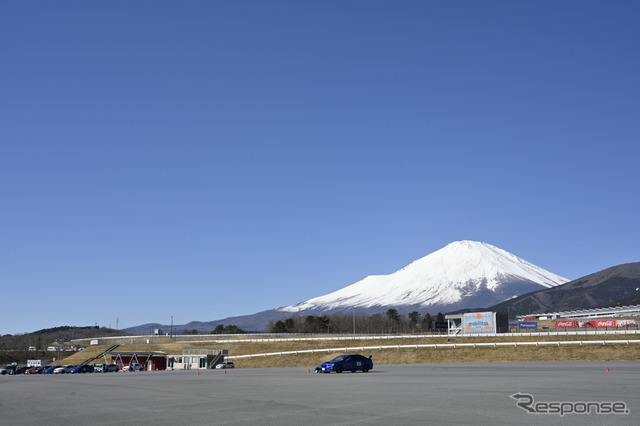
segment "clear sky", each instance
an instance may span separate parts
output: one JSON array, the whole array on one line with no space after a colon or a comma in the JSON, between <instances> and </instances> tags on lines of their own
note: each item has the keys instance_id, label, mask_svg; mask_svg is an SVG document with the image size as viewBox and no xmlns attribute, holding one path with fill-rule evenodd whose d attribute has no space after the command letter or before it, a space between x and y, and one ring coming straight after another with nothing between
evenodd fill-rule
<instances>
[{"instance_id":1,"label":"clear sky","mask_svg":"<svg viewBox=\"0 0 640 426\"><path fill-rule=\"evenodd\" d=\"M466 239L488 242L571 280L622 263L640 261L640 2L636 1L212 1L4 1L0 2L0 278L3 296L0 311L0 334L19 333L62 325L132 326L153 322L181 324L255 313L329 293L373 274L389 274L451 242Z\"/></svg>"}]
</instances>

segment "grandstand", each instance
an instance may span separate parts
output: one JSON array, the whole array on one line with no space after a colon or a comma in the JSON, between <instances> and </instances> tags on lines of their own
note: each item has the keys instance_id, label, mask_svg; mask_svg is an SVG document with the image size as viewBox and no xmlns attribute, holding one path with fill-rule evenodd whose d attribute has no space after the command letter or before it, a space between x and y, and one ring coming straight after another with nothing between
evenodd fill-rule
<instances>
[{"instance_id":1,"label":"grandstand","mask_svg":"<svg viewBox=\"0 0 640 426\"><path fill-rule=\"evenodd\" d=\"M560 312L522 315L517 316L518 320L541 320L565 318L590 318L613 317L640 316L640 305L633 305L629 306L620 306L604 308L598 308Z\"/></svg>"}]
</instances>

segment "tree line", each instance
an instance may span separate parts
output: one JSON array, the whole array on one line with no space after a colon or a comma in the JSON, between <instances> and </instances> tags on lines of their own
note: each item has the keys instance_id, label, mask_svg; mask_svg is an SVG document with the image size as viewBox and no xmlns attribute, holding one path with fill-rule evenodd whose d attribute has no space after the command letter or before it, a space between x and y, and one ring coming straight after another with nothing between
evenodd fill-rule
<instances>
[{"instance_id":1,"label":"tree line","mask_svg":"<svg viewBox=\"0 0 640 426\"><path fill-rule=\"evenodd\" d=\"M357 333L361 334L412 333L432 332L438 330L435 323L444 323L444 317L442 313L438 313L435 317L428 313L423 315L416 311L408 313L406 317L399 314L396 309L390 309L383 313L377 313L370 315L359 313L352 314L340 313L321 315L296 316L281 320L269 322L269 333L331 333L340 334Z\"/></svg>"}]
</instances>

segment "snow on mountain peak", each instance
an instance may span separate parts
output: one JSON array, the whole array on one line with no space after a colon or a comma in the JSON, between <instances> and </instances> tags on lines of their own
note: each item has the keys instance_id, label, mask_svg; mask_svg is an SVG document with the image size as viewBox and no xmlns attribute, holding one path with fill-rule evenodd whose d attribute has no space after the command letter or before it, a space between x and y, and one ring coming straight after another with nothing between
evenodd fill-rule
<instances>
[{"instance_id":1,"label":"snow on mountain peak","mask_svg":"<svg viewBox=\"0 0 640 426\"><path fill-rule=\"evenodd\" d=\"M374 275L332 293L279 309L288 312L341 310L353 307L362 308L415 306L460 309L466 307L473 308L491 305L528 292L553 287L569 280L551 273L495 246L482 242L464 240L451 243L443 248L424 257L389 275Z\"/></svg>"}]
</instances>

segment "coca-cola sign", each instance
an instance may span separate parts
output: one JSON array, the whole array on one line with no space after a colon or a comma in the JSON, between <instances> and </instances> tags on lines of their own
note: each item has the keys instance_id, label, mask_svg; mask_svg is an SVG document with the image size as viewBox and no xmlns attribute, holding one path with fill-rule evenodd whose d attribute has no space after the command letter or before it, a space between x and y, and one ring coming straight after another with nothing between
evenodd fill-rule
<instances>
[{"instance_id":1,"label":"coca-cola sign","mask_svg":"<svg viewBox=\"0 0 640 426\"><path fill-rule=\"evenodd\" d=\"M591 320L593 321L588 321L591 326L596 327L613 327L617 326L615 320Z\"/></svg>"},{"instance_id":2,"label":"coca-cola sign","mask_svg":"<svg viewBox=\"0 0 640 426\"><path fill-rule=\"evenodd\" d=\"M578 326L577 321L563 320L557 320L556 323L556 327L559 328L570 328L568 327L574 328Z\"/></svg>"}]
</instances>

